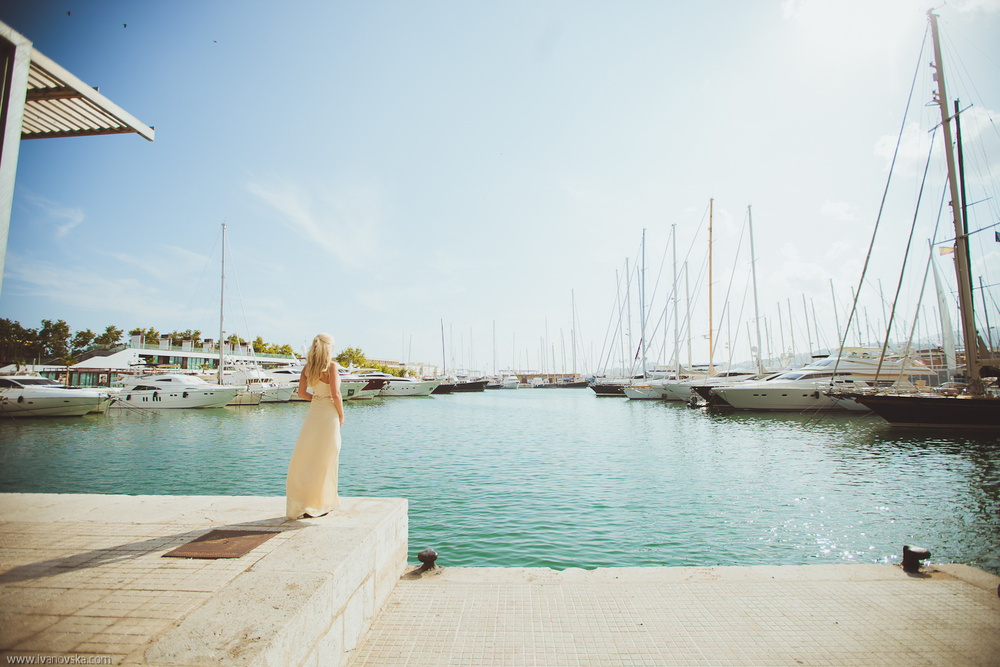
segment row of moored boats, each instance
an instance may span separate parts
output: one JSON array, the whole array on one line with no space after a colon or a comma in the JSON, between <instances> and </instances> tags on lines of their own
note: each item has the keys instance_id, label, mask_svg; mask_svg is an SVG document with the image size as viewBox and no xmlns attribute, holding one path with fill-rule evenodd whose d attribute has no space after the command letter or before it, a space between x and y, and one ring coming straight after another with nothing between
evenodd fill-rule
<instances>
[{"instance_id":1,"label":"row of moored boats","mask_svg":"<svg viewBox=\"0 0 1000 667\"><path fill-rule=\"evenodd\" d=\"M70 387L39 375L0 375L0 416L9 417L80 416L93 412L100 413L112 408L131 410L192 409L299 401L298 389L301 367L290 366L264 371L254 365L225 365L220 383L218 374L204 375L174 371L122 373L113 387ZM428 380L400 377L372 370L341 371L341 393L345 400L363 400L378 397L401 397L422 396L453 391L482 391L488 382Z\"/></svg>"},{"instance_id":2,"label":"row of moored boats","mask_svg":"<svg viewBox=\"0 0 1000 667\"><path fill-rule=\"evenodd\" d=\"M660 377L597 381L591 387L601 396L623 396L635 400L660 400L685 402L692 406L711 405L743 410L809 412L840 410L866 412L870 410L854 398L890 386L898 390L919 391L937 380L938 372L920 360L907 357L882 357L880 350L868 348L846 348L839 354L831 354L798 368L769 373L748 369L714 372L710 369L664 373Z\"/></svg>"}]
</instances>

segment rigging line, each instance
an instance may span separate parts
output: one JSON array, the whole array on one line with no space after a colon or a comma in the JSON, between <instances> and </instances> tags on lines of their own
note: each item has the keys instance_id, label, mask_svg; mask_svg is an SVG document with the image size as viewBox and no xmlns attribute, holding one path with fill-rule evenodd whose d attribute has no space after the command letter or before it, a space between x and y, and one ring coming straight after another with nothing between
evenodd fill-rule
<instances>
[{"instance_id":1,"label":"rigging line","mask_svg":"<svg viewBox=\"0 0 1000 667\"><path fill-rule=\"evenodd\" d=\"M242 299L241 289L238 277L238 273L235 266L235 254L232 252L231 243L230 244L231 263L233 264L233 275L236 283L238 296L240 303L243 316L245 329L248 337L247 343L249 344L249 356L255 359L255 352L252 341L249 340L251 336L245 310L245 305Z\"/></svg>"},{"instance_id":2,"label":"rigging line","mask_svg":"<svg viewBox=\"0 0 1000 667\"><path fill-rule=\"evenodd\" d=\"M911 245L915 231L923 192L933 153L934 140L936 136L936 131L931 137L931 142L915 209L908 239L895 295L888 319L885 337L875 376L876 386L886 354L890 333L903 283L903 279ZM906 357L909 353L908 346L904 351L904 367Z\"/></svg>"},{"instance_id":3,"label":"rigging line","mask_svg":"<svg viewBox=\"0 0 1000 667\"><path fill-rule=\"evenodd\" d=\"M191 298L188 304L188 308L182 320L182 325L190 321L190 315L193 308L194 300L199 292L199 288L204 280L206 273L214 255L214 250L219 241L219 236L216 237L211 250L206 258L202 273L198 280L192 293Z\"/></svg>"},{"instance_id":4,"label":"rigging line","mask_svg":"<svg viewBox=\"0 0 1000 667\"><path fill-rule=\"evenodd\" d=\"M918 78L922 61L922 54L927 42L928 25L925 29L925 34L918 57L915 71L896 144L887 179L871 239L868 252L864 263L859 285L845 329L845 334L841 340L837 358L833 371L835 377L841 356L846 343L846 334L856 313L857 305L870 262L873 248L884 209L889 187L898 155L910 107L913 101L913 94Z\"/></svg>"},{"instance_id":5,"label":"rigging line","mask_svg":"<svg viewBox=\"0 0 1000 667\"><path fill-rule=\"evenodd\" d=\"M714 352L717 348L719 340L721 336L721 324L722 320L730 309L729 306L729 299L735 275L736 265L742 245L744 235L747 229L747 217L745 216L739 239L736 248L736 256L734 260L723 308L719 318L720 325L718 333L713 342L712 348L714 357ZM741 321L742 315L742 306L741 311L738 321ZM710 357L709 364L713 363L714 359ZM712 332L709 331L710 337Z\"/></svg>"},{"instance_id":6,"label":"rigging line","mask_svg":"<svg viewBox=\"0 0 1000 667\"><path fill-rule=\"evenodd\" d=\"M952 66L955 71L959 76L965 86L972 91L974 99L977 99L981 105L985 108L984 99L978 90L961 56L961 52L956 47L952 39L952 34L963 34L952 24L948 22L949 29L944 36L944 47L948 53L949 60L960 66ZM970 47L978 51L984 62L989 61L995 66L1000 67L984 52L971 42L966 40Z\"/></svg>"},{"instance_id":7,"label":"rigging line","mask_svg":"<svg viewBox=\"0 0 1000 667\"><path fill-rule=\"evenodd\" d=\"M607 363L609 363L611 353L609 348L614 348L614 337L609 344L608 340L614 320L618 304L620 289L620 279L616 269L616 295L612 305L611 312L600 354L598 366L601 370L600 372L606 375L607 367ZM609 350L608 355L608 361L605 361L605 350Z\"/></svg>"},{"instance_id":8,"label":"rigging line","mask_svg":"<svg viewBox=\"0 0 1000 667\"><path fill-rule=\"evenodd\" d=\"M906 344L903 350L902 359L899 373L894 383L897 387L902 380L904 375L907 361L910 357L911 351L911 347L917 324L919 318L920 310L933 259L933 245L929 243L929 254L921 287L916 306L916 312ZM876 385L877 383L878 370L876 376Z\"/></svg>"},{"instance_id":9,"label":"rigging line","mask_svg":"<svg viewBox=\"0 0 1000 667\"><path fill-rule=\"evenodd\" d=\"M653 289L652 295L647 299L649 307L651 308L656 296L657 289L659 285L667 255L667 251L670 247L669 243L664 245L664 250L661 262ZM658 329L659 321L657 324L657 329L647 338L652 339ZM651 314L652 313L647 313L647 322Z\"/></svg>"}]
</instances>

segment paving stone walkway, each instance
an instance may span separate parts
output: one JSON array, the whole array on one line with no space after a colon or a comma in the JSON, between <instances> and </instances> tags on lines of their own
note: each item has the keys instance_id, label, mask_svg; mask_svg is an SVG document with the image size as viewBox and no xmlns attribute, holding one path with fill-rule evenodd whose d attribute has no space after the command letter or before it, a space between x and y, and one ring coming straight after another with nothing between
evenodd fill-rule
<instances>
[{"instance_id":1,"label":"paving stone walkway","mask_svg":"<svg viewBox=\"0 0 1000 667\"><path fill-rule=\"evenodd\" d=\"M943 665L1000 665L1000 579L966 566L936 566L929 574L909 575L893 565L822 565L805 567L687 568L652 568L551 571L543 569L448 569L413 580L401 579L351 663L351 667L474 665L504 666L731 665Z\"/></svg>"}]
</instances>

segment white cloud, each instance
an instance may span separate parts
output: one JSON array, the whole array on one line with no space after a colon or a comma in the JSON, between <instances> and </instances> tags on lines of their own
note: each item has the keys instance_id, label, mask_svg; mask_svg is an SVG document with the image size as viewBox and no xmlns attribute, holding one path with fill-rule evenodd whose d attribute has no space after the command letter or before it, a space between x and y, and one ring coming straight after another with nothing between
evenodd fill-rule
<instances>
[{"instance_id":1,"label":"white cloud","mask_svg":"<svg viewBox=\"0 0 1000 667\"><path fill-rule=\"evenodd\" d=\"M963 13L972 13L981 11L987 13L1000 12L1000 0L952 0L947 6L954 8Z\"/></svg>"},{"instance_id":2,"label":"white cloud","mask_svg":"<svg viewBox=\"0 0 1000 667\"><path fill-rule=\"evenodd\" d=\"M827 218L842 222L854 222L859 220L856 206L845 202L834 202L826 199L821 208L821 215Z\"/></svg>"},{"instance_id":3,"label":"white cloud","mask_svg":"<svg viewBox=\"0 0 1000 667\"><path fill-rule=\"evenodd\" d=\"M210 258L205 255L175 246L167 245L158 245L147 249L140 257L124 253L113 253L114 257L123 263L135 266L162 282L173 281L177 283L179 278L204 272Z\"/></svg>"},{"instance_id":4,"label":"white cloud","mask_svg":"<svg viewBox=\"0 0 1000 667\"><path fill-rule=\"evenodd\" d=\"M382 223L385 216L382 203L382 194L375 185L365 184L334 189L310 191L287 181L275 180L266 184L258 181L246 184L246 189L278 214L278 221L313 245L333 255L340 262L357 268L377 259L387 259L382 236Z\"/></svg>"},{"instance_id":5,"label":"white cloud","mask_svg":"<svg viewBox=\"0 0 1000 667\"><path fill-rule=\"evenodd\" d=\"M52 303L61 304L73 309L106 313L109 320L121 315L127 315L141 322L157 322L162 320L165 313L173 309L173 305L165 301L165 295L160 291L149 286L147 282L113 273L83 270L67 267L59 263L25 259L21 255L9 253L6 259L6 272L5 289Z\"/></svg>"},{"instance_id":6,"label":"white cloud","mask_svg":"<svg viewBox=\"0 0 1000 667\"><path fill-rule=\"evenodd\" d=\"M59 239L65 237L75 227L85 220L85 214L80 208L64 206L58 203L31 193L25 193L24 200L38 210L40 220L46 224L52 226L55 231L55 238Z\"/></svg>"},{"instance_id":7,"label":"white cloud","mask_svg":"<svg viewBox=\"0 0 1000 667\"><path fill-rule=\"evenodd\" d=\"M884 135L877 140L873 149L875 155L884 159L886 172L892 167L894 154L896 155L895 172L912 175L920 172L925 165L930 144L930 135L915 122L910 122L904 127L901 137L890 135Z\"/></svg>"}]
</instances>

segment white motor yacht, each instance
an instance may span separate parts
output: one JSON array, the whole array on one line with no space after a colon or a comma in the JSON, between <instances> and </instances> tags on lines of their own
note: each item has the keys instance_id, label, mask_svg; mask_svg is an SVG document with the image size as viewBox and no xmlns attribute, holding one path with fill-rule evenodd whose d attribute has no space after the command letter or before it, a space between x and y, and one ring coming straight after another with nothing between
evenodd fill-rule
<instances>
[{"instance_id":1,"label":"white motor yacht","mask_svg":"<svg viewBox=\"0 0 1000 667\"><path fill-rule=\"evenodd\" d=\"M728 386L713 387L710 395L720 398L733 408L747 410L776 411L826 411L835 410L868 411L865 407L850 399L829 397L826 393L832 388L838 391L856 391L877 386L913 386L910 377L934 375L933 371L919 360L894 358L884 360L879 371L880 351L864 348L846 348L839 362L834 354L796 370L762 380L741 382Z\"/></svg>"},{"instance_id":2,"label":"white motor yacht","mask_svg":"<svg viewBox=\"0 0 1000 667\"><path fill-rule=\"evenodd\" d=\"M520 382L518 377L511 375L512 376L507 376L502 379L502 389L518 389Z\"/></svg>"},{"instance_id":3,"label":"white motor yacht","mask_svg":"<svg viewBox=\"0 0 1000 667\"><path fill-rule=\"evenodd\" d=\"M39 376L2 376L0 380L0 416L11 417L81 416L91 412L102 412L110 401L109 392L95 389L67 387L47 378Z\"/></svg>"},{"instance_id":4,"label":"white motor yacht","mask_svg":"<svg viewBox=\"0 0 1000 667\"><path fill-rule=\"evenodd\" d=\"M689 402L693 395L697 398L698 394L694 387L703 386L727 386L755 378L758 374L752 370L731 370L720 372L713 375L705 375L685 378L679 381L663 382L664 400Z\"/></svg>"},{"instance_id":5,"label":"white motor yacht","mask_svg":"<svg viewBox=\"0 0 1000 667\"><path fill-rule=\"evenodd\" d=\"M131 409L161 409L212 408L223 407L236 401L241 391L241 387L211 384L196 376L185 374L157 374L135 378L127 382L116 398L114 406Z\"/></svg>"},{"instance_id":6,"label":"white motor yacht","mask_svg":"<svg viewBox=\"0 0 1000 667\"><path fill-rule=\"evenodd\" d=\"M276 381L279 385L292 387L290 401L304 401L298 395L298 387L304 366L284 366L264 371L267 375Z\"/></svg>"},{"instance_id":7,"label":"white motor yacht","mask_svg":"<svg viewBox=\"0 0 1000 667\"><path fill-rule=\"evenodd\" d=\"M370 380L386 380L385 384L377 394L382 397L405 397L428 396L440 385L442 381L434 380L423 381L408 377L400 377L374 370L354 370L350 373L359 378Z\"/></svg>"},{"instance_id":8,"label":"white motor yacht","mask_svg":"<svg viewBox=\"0 0 1000 667\"><path fill-rule=\"evenodd\" d=\"M248 393L261 395L260 403L284 403L289 401L297 388L290 385L282 385L266 374L256 366L248 364L236 364L228 363L223 366L222 384L245 388ZM218 373L201 376L206 380L217 379Z\"/></svg>"},{"instance_id":9,"label":"white motor yacht","mask_svg":"<svg viewBox=\"0 0 1000 667\"><path fill-rule=\"evenodd\" d=\"M367 400L375 398L381 391L388 381L382 378L365 378L340 370L341 390L343 400Z\"/></svg>"}]
</instances>

